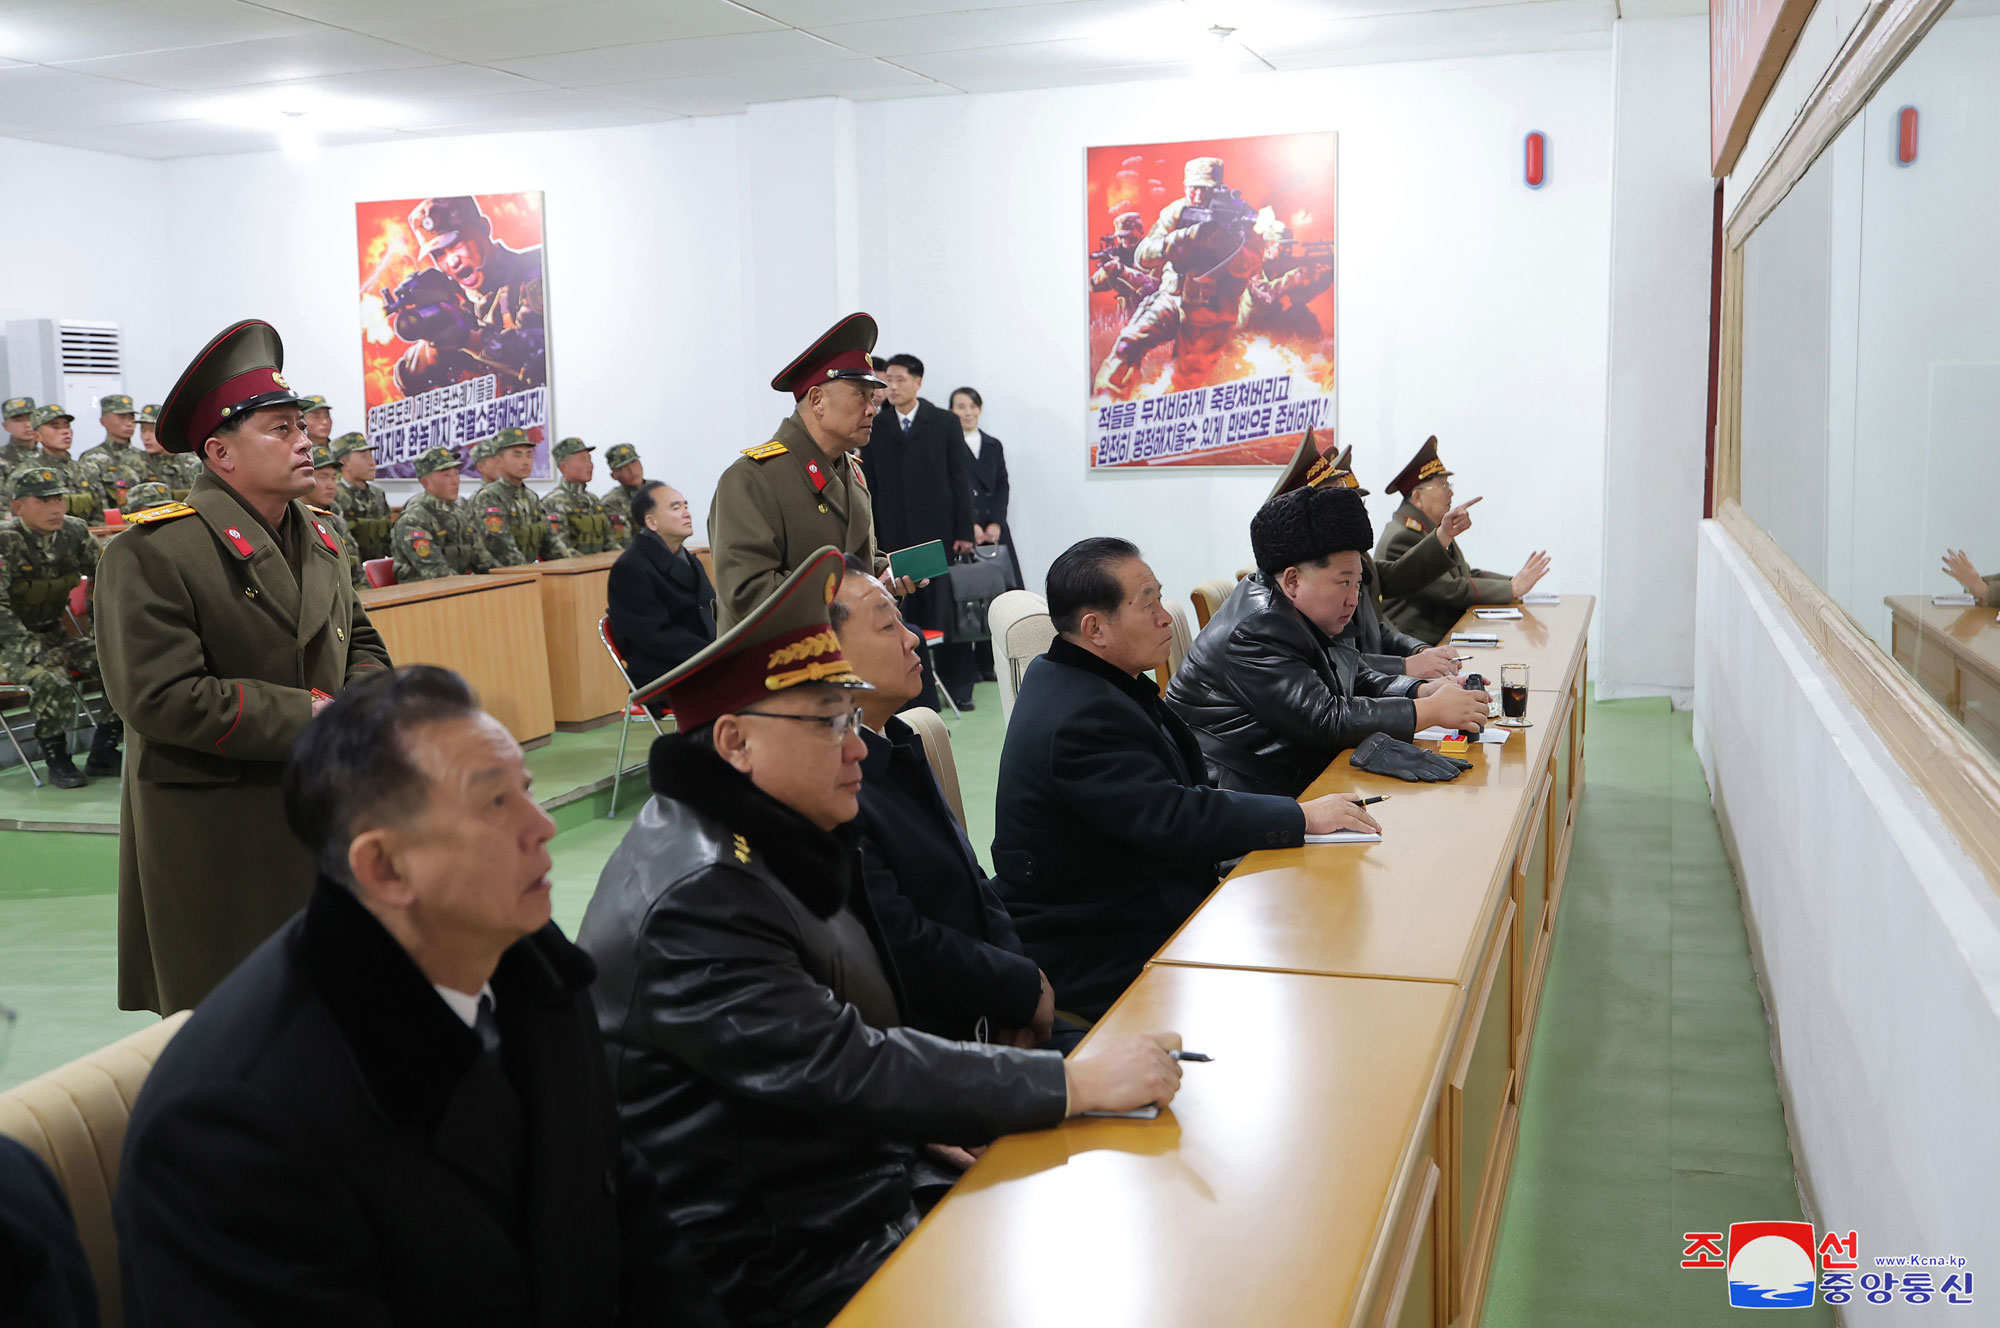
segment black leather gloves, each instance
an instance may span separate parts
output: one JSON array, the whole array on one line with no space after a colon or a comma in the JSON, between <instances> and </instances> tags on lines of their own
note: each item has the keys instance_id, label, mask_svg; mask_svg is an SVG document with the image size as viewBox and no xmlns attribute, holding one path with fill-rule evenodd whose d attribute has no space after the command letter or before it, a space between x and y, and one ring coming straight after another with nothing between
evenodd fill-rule
<instances>
[{"instance_id":1,"label":"black leather gloves","mask_svg":"<svg viewBox=\"0 0 2000 1328\"><path fill-rule=\"evenodd\" d=\"M1363 740L1350 755L1350 765L1359 769L1412 782L1445 782L1456 778L1461 771L1471 769L1472 762L1444 756L1389 737L1386 733L1378 732Z\"/></svg>"}]
</instances>

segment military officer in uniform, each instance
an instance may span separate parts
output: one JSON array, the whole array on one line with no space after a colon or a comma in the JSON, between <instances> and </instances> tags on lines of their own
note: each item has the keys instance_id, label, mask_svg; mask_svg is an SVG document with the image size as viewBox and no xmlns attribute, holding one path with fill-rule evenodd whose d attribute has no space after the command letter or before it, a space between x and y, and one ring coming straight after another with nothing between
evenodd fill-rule
<instances>
[{"instance_id":1,"label":"military officer in uniform","mask_svg":"<svg viewBox=\"0 0 2000 1328\"><path fill-rule=\"evenodd\" d=\"M133 762L122 788L119 889L120 1006L168 1013L193 1006L307 900L315 880L314 860L287 829L279 781L294 740L314 714L358 673L390 664L387 653L356 596L336 536L303 502L313 489L312 458L299 410L300 397L282 378L283 343L270 325L252 319L227 328L194 358L162 408L157 437L173 453L199 452L204 469L187 500L142 512L108 545L100 563L98 637L107 696L133 732Z\"/></svg>"},{"instance_id":2,"label":"military officer in uniform","mask_svg":"<svg viewBox=\"0 0 2000 1328\"><path fill-rule=\"evenodd\" d=\"M534 466L534 444L522 428L502 429L493 441L499 478L481 488L474 502L482 532L497 565L504 566L576 556L558 521L543 508L540 498L525 484Z\"/></svg>"},{"instance_id":3,"label":"military officer in uniform","mask_svg":"<svg viewBox=\"0 0 2000 1328\"><path fill-rule=\"evenodd\" d=\"M375 449L360 432L350 432L335 440L330 451L341 472L336 494L338 510L352 531L365 561L388 556L388 536L392 520L386 493L371 483L376 473Z\"/></svg>"},{"instance_id":4,"label":"military officer in uniform","mask_svg":"<svg viewBox=\"0 0 2000 1328\"><path fill-rule=\"evenodd\" d=\"M772 389L791 392L797 405L768 442L747 449L720 477L708 520L714 572L718 632L725 632L772 592L812 552L827 545L856 556L881 576L888 561L876 548L872 504L853 451L867 443L886 384L875 376L868 358L877 338L876 320L862 312L842 319L771 380ZM907 579L895 587L901 594L909 591Z\"/></svg>"},{"instance_id":5,"label":"military officer in uniform","mask_svg":"<svg viewBox=\"0 0 2000 1328\"><path fill-rule=\"evenodd\" d=\"M617 550L620 546L613 538L610 520L600 501L587 487L593 475L593 448L576 436L560 440L552 453L560 478L558 485L541 499L544 510L556 518L571 549L579 556Z\"/></svg>"},{"instance_id":6,"label":"military officer in uniform","mask_svg":"<svg viewBox=\"0 0 2000 1328\"><path fill-rule=\"evenodd\" d=\"M126 513L139 512L166 505L174 501L170 490L163 483L148 480L135 485L128 491Z\"/></svg>"},{"instance_id":7,"label":"military officer in uniform","mask_svg":"<svg viewBox=\"0 0 2000 1328\"><path fill-rule=\"evenodd\" d=\"M303 413L307 435L314 446L330 446L332 437L332 418L329 404L323 395L311 395L304 398L305 405Z\"/></svg>"},{"instance_id":8,"label":"military officer in uniform","mask_svg":"<svg viewBox=\"0 0 2000 1328\"><path fill-rule=\"evenodd\" d=\"M67 636L61 619L69 594L80 579L97 573L99 545L83 521L66 513L67 481L52 466L30 464L10 476L12 519L0 523L0 676L27 689L34 730L52 784L65 790L86 784L85 775L117 775L122 727L115 717L97 728L84 773L78 773L67 748L67 730L77 702L71 674L93 679L99 675L96 647L90 639Z\"/></svg>"},{"instance_id":9,"label":"military officer in uniform","mask_svg":"<svg viewBox=\"0 0 2000 1328\"><path fill-rule=\"evenodd\" d=\"M1387 624L1432 644L1442 641L1465 611L1475 605L1513 603L1540 581L1550 567L1547 553L1537 550L1514 576L1472 568L1455 539L1472 524L1467 510L1481 499L1477 497L1454 507L1450 472L1438 458L1437 439L1432 435L1387 489L1404 499L1378 540L1374 560L1385 585L1381 607ZM1411 557L1424 567L1436 556L1440 544L1449 555L1449 566L1432 578L1410 577L1397 564Z\"/></svg>"},{"instance_id":10,"label":"military officer in uniform","mask_svg":"<svg viewBox=\"0 0 2000 1328\"><path fill-rule=\"evenodd\" d=\"M6 435L4 443L0 443L0 476L9 476L16 470L34 460L38 454L37 443L30 417L37 406L32 397L7 398L0 406L0 420L4 420Z\"/></svg>"},{"instance_id":11,"label":"military officer in uniform","mask_svg":"<svg viewBox=\"0 0 2000 1328\"><path fill-rule=\"evenodd\" d=\"M131 397L114 393L100 399L101 422L106 434L104 440L83 452L77 459L85 477L96 489L100 500L106 508L124 508L126 490L145 479L148 473L144 453L131 446L136 427L136 410Z\"/></svg>"},{"instance_id":12,"label":"military officer in uniform","mask_svg":"<svg viewBox=\"0 0 2000 1328\"><path fill-rule=\"evenodd\" d=\"M71 453L73 442L72 416L58 404L50 403L37 408L30 417L41 449L37 462L56 471L63 481L68 514L82 519L90 526L104 523L104 504L96 485L90 482L81 464Z\"/></svg>"},{"instance_id":13,"label":"military officer in uniform","mask_svg":"<svg viewBox=\"0 0 2000 1328\"><path fill-rule=\"evenodd\" d=\"M631 513L632 500L645 482L643 465L634 446L626 442L607 448L606 464L615 483L600 499L600 504L611 526L614 545L621 549L630 547L635 533Z\"/></svg>"},{"instance_id":14,"label":"military officer in uniform","mask_svg":"<svg viewBox=\"0 0 2000 1328\"><path fill-rule=\"evenodd\" d=\"M334 533L349 564L352 583L357 590L365 586L358 543L337 508L337 488L340 472L329 448L323 444L313 443L312 450L315 489L308 501L314 512Z\"/></svg>"},{"instance_id":15,"label":"military officer in uniform","mask_svg":"<svg viewBox=\"0 0 2000 1328\"><path fill-rule=\"evenodd\" d=\"M402 583L454 575L488 572L500 565L491 554L478 524L458 502L463 462L453 448L437 446L417 457L413 468L422 491L407 503L392 530L391 541L397 582ZM498 538L512 542L503 531Z\"/></svg>"}]
</instances>

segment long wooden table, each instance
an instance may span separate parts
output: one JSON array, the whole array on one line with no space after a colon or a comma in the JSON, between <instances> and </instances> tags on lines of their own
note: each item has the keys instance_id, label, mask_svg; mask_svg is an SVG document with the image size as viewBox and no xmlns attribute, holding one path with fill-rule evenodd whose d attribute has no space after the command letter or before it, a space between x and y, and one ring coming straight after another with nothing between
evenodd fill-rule
<instances>
[{"instance_id":1,"label":"long wooden table","mask_svg":"<svg viewBox=\"0 0 2000 1328\"><path fill-rule=\"evenodd\" d=\"M556 724L563 728L584 727L622 711L628 691L600 641L598 627L605 612L609 569L619 554L610 552L499 569L491 575L531 580L536 584L544 618L548 677Z\"/></svg>"},{"instance_id":2,"label":"long wooden table","mask_svg":"<svg viewBox=\"0 0 2000 1328\"><path fill-rule=\"evenodd\" d=\"M1890 596L1885 600L1892 613L1893 657L1989 751L2000 757L2000 618L1993 607L1939 607L1926 596Z\"/></svg>"},{"instance_id":3,"label":"long wooden table","mask_svg":"<svg viewBox=\"0 0 2000 1328\"><path fill-rule=\"evenodd\" d=\"M359 597L396 664L433 664L457 670L476 690L485 709L501 721L516 739L526 743L548 737L555 724L549 681L548 653L540 588L533 579L469 574L359 591Z\"/></svg>"},{"instance_id":4,"label":"long wooden table","mask_svg":"<svg viewBox=\"0 0 2000 1328\"><path fill-rule=\"evenodd\" d=\"M1341 758L1309 789L1394 793L1373 809L1384 830L1381 844L1315 846L1250 854L1177 933L1089 1037L1170 1026L1216 1062L1185 1065L1182 1095L1157 1122L1083 1121L998 1141L844 1311L837 1325L1189 1325L1393 1325L1398 1328L1474 1328L1479 1319L1514 1148L1521 1081L1532 1040L1582 783L1589 597L1575 596L1498 624L1466 616L1459 629L1499 631L1503 644L1468 665L1497 679L1500 663L1531 664L1530 728L1470 754L1475 767L1450 784L1410 784L1355 771Z\"/></svg>"}]
</instances>

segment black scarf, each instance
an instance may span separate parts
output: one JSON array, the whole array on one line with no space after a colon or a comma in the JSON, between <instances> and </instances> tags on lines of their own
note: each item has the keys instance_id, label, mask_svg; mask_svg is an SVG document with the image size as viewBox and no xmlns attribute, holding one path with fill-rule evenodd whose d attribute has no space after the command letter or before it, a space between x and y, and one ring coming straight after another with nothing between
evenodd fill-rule
<instances>
[{"instance_id":1,"label":"black scarf","mask_svg":"<svg viewBox=\"0 0 2000 1328\"><path fill-rule=\"evenodd\" d=\"M828 833L764 792L710 747L698 745L682 735L669 735L654 741L649 758L649 783L655 794L684 804L742 836L767 860L773 873L817 918L828 919L848 902L857 876L859 832L852 821Z\"/></svg>"},{"instance_id":2,"label":"black scarf","mask_svg":"<svg viewBox=\"0 0 2000 1328\"><path fill-rule=\"evenodd\" d=\"M1141 706L1171 741L1179 753L1193 786L1209 786L1210 782L1200 747L1191 729L1163 701L1154 682L1143 676L1135 677L1112 665L1097 655L1059 635L1045 654L1049 660L1102 678L1112 683Z\"/></svg>"}]
</instances>

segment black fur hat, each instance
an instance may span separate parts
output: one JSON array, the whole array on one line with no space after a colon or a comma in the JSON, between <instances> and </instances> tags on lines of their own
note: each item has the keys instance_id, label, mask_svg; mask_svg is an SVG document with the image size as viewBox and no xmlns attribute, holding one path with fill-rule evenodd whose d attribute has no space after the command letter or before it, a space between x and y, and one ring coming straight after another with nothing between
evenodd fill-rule
<instances>
[{"instance_id":1,"label":"black fur hat","mask_svg":"<svg viewBox=\"0 0 2000 1328\"><path fill-rule=\"evenodd\" d=\"M1289 566L1316 563L1343 551L1367 552L1373 547L1374 537L1363 500L1355 490L1340 488L1299 488L1268 501L1252 519L1250 534L1255 562L1261 571L1274 576Z\"/></svg>"}]
</instances>

